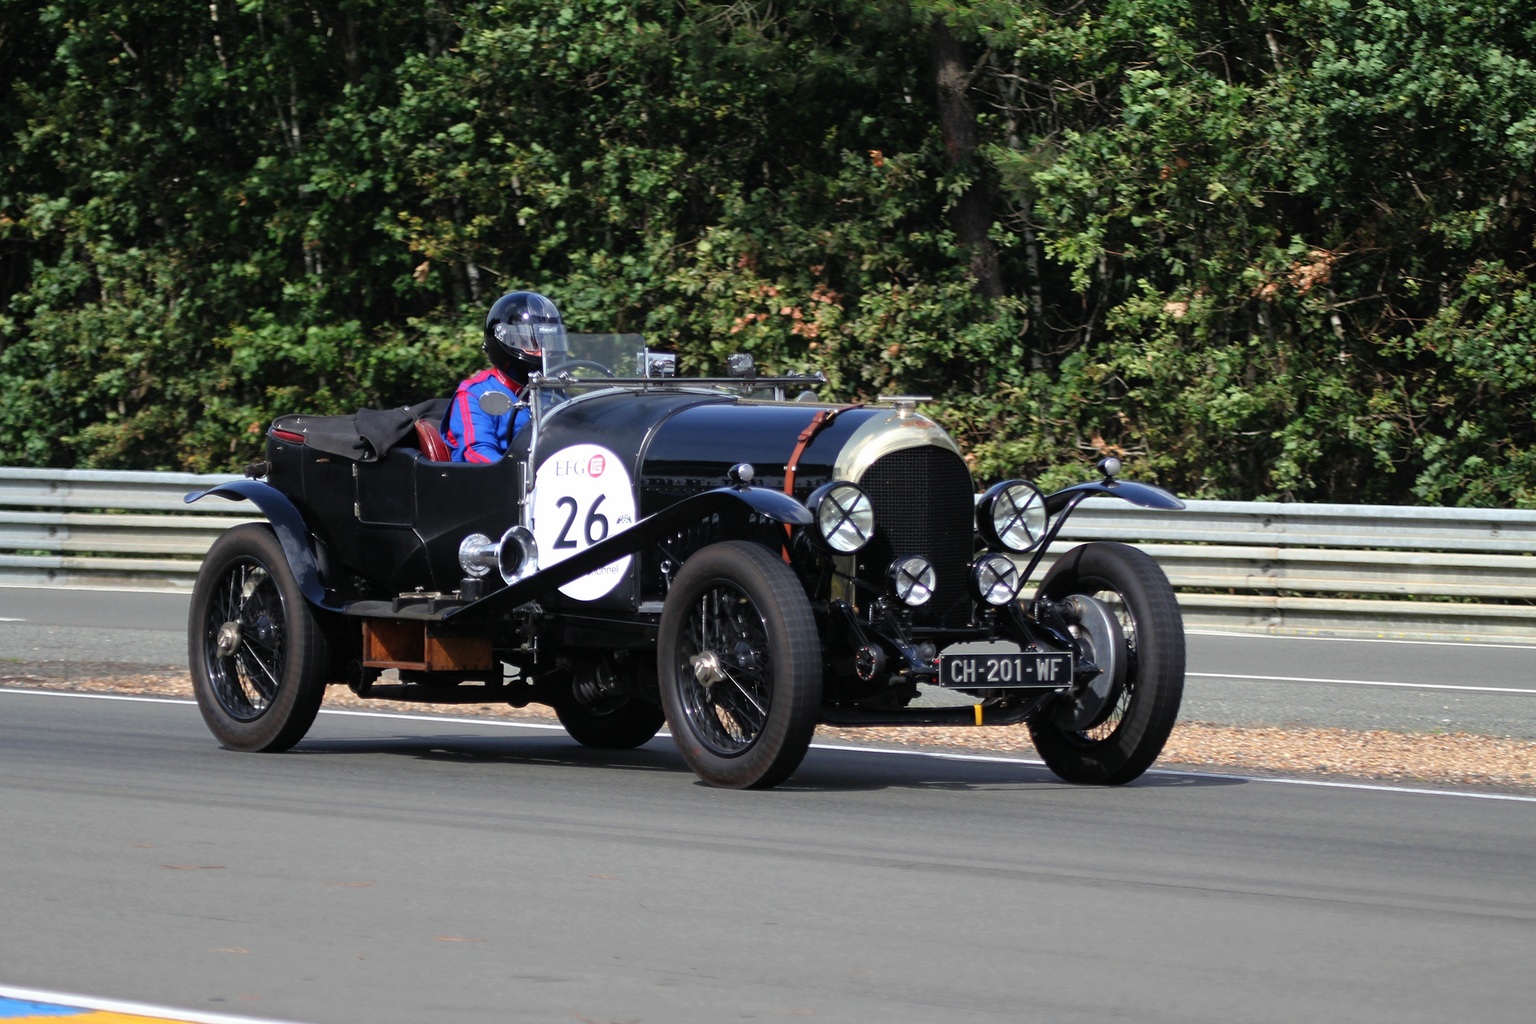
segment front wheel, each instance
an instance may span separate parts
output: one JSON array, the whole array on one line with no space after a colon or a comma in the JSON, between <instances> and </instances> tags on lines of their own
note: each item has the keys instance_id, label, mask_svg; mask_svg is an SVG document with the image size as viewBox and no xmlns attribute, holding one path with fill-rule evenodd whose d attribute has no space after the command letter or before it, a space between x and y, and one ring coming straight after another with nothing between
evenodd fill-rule
<instances>
[{"instance_id":1,"label":"front wheel","mask_svg":"<svg viewBox=\"0 0 1536 1024\"><path fill-rule=\"evenodd\" d=\"M1185 673L1185 640L1182 618L1172 587L1156 562L1142 551L1123 544L1103 542L1081 545L1057 560L1040 584L1038 595L1058 602L1077 594L1095 599L1105 611L1104 621L1120 631L1114 646L1123 654L1124 662L1102 708L1072 707L1063 698L1041 710L1028 723L1033 742L1050 771L1068 782L1119 785L1139 777L1157 759L1177 719Z\"/></svg>"},{"instance_id":2,"label":"front wheel","mask_svg":"<svg viewBox=\"0 0 1536 1024\"><path fill-rule=\"evenodd\" d=\"M799 765L809 747L819 712L822 676L817 626L806 595L793 571L768 548L747 542L729 541L706 547L685 561L667 596L659 626L658 664L660 691L669 727L683 757L700 778L711 785L730 788L768 788L787 778Z\"/></svg>"},{"instance_id":3,"label":"front wheel","mask_svg":"<svg viewBox=\"0 0 1536 1024\"><path fill-rule=\"evenodd\" d=\"M194 692L205 723L223 746L240 751L271 752L289 749L303 737L316 717L324 693L328 663L328 642L314 611L306 602L276 536L266 524L243 524L226 531L212 545L196 578L189 617L189 659Z\"/></svg>"}]
</instances>

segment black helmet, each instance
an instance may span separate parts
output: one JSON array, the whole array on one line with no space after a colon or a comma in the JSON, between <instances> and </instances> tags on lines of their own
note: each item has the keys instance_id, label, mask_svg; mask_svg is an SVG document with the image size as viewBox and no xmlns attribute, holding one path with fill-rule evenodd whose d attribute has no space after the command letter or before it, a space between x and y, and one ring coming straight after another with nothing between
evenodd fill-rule
<instances>
[{"instance_id":1,"label":"black helmet","mask_svg":"<svg viewBox=\"0 0 1536 1024\"><path fill-rule=\"evenodd\" d=\"M505 294L493 304L486 319L483 348L492 365L504 373L524 380L531 370L541 369L544 350L566 351L566 332L558 310L552 301L537 292L519 291Z\"/></svg>"}]
</instances>

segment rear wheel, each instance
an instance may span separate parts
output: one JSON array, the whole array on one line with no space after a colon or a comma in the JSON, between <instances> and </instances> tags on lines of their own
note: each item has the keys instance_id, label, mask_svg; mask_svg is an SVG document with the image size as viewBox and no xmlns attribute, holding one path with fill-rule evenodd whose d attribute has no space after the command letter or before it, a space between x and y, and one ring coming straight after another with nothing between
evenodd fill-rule
<instances>
[{"instance_id":1,"label":"rear wheel","mask_svg":"<svg viewBox=\"0 0 1536 1024\"><path fill-rule=\"evenodd\" d=\"M317 715L327 681L328 645L316 613L303 597L276 536L266 524L243 524L224 532L209 549L195 582L189 619L189 659L194 691L204 721L223 746L236 750L273 752L290 748L304 736Z\"/></svg>"},{"instance_id":2,"label":"rear wheel","mask_svg":"<svg viewBox=\"0 0 1536 1024\"><path fill-rule=\"evenodd\" d=\"M1065 780L1078 783L1123 784L1140 776L1157 759L1175 723L1181 700L1185 669L1185 641L1182 618L1173 590L1161 568L1143 551L1118 543L1090 543L1071 550L1054 564L1040 584L1039 595L1060 602L1078 594L1095 600L1082 608L1091 613L1074 630L1083 629L1101 666L1116 662L1114 683L1102 689L1103 704L1061 698L1028 721L1034 745L1051 771ZM1094 608L1102 609L1102 627L1090 619ZM1118 630L1118 636L1104 637L1105 629Z\"/></svg>"},{"instance_id":3,"label":"rear wheel","mask_svg":"<svg viewBox=\"0 0 1536 1024\"><path fill-rule=\"evenodd\" d=\"M602 749L629 749L640 746L654 737L664 723L664 714L660 706L634 695L641 692L655 695L654 665L623 651L617 659L607 655L578 666L575 681L566 695L554 705L558 719L571 737L584 746Z\"/></svg>"},{"instance_id":4,"label":"rear wheel","mask_svg":"<svg viewBox=\"0 0 1536 1024\"><path fill-rule=\"evenodd\" d=\"M601 749L631 749L642 745L654 737L664 723L664 714L661 708L636 700L631 700L619 706L602 709L587 708L575 702L559 704L555 708L557 717L570 736L583 746Z\"/></svg>"},{"instance_id":5,"label":"rear wheel","mask_svg":"<svg viewBox=\"0 0 1536 1024\"><path fill-rule=\"evenodd\" d=\"M730 788L767 788L787 778L802 761L814 733L821 695L821 663L816 622L798 578L780 558L760 545L732 540L705 548L686 560L668 593L660 623L658 665L661 696L673 737L687 763L708 784Z\"/></svg>"}]
</instances>

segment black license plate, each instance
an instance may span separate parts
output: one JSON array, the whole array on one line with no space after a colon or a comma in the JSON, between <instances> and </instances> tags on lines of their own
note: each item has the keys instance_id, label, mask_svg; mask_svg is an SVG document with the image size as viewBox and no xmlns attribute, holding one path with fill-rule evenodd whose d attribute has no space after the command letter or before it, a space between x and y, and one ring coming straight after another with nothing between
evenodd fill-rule
<instances>
[{"instance_id":1,"label":"black license plate","mask_svg":"<svg viewBox=\"0 0 1536 1024\"><path fill-rule=\"evenodd\" d=\"M1032 652L976 653L941 654L939 658L939 685L950 688L1025 688L1062 687L1071 683L1073 669L1071 655L1066 653Z\"/></svg>"}]
</instances>

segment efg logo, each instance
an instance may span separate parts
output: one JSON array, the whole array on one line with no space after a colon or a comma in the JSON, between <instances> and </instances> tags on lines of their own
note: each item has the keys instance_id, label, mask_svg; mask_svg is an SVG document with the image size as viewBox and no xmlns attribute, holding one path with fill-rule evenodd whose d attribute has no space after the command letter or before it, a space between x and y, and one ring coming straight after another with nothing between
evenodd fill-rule
<instances>
[{"instance_id":1,"label":"efg logo","mask_svg":"<svg viewBox=\"0 0 1536 1024\"><path fill-rule=\"evenodd\" d=\"M606 459L604 455L599 454L589 457L585 462L574 459L552 459L549 464L556 477L586 477L592 479L600 478L606 470Z\"/></svg>"}]
</instances>

